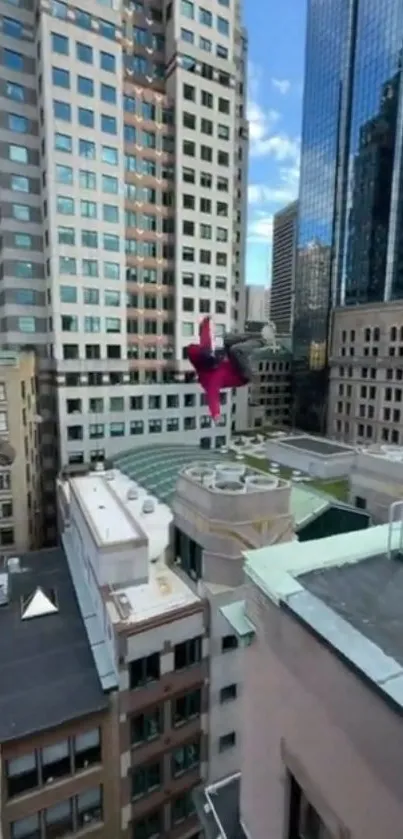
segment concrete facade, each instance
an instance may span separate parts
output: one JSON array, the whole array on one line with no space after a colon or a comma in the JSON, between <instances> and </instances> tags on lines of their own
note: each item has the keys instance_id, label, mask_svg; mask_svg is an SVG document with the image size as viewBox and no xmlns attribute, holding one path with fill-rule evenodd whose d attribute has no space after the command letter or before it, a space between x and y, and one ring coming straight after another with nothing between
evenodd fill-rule
<instances>
[{"instance_id":1,"label":"concrete facade","mask_svg":"<svg viewBox=\"0 0 403 839\"><path fill-rule=\"evenodd\" d=\"M375 524L386 523L389 519L391 505L402 500L403 462L403 451L400 447L379 444L357 451L353 468L350 474L350 500L354 505L366 510L371 516Z\"/></svg>"},{"instance_id":2,"label":"concrete facade","mask_svg":"<svg viewBox=\"0 0 403 839\"><path fill-rule=\"evenodd\" d=\"M270 320L275 324L278 334L292 335L295 286L298 208L298 201L294 201L274 215L273 222L272 271L270 306Z\"/></svg>"},{"instance_id":3,"label":"concrete facade","mask_svg":"<svg viewBox=\"0 0 403 839\"><path fill-rule=\"evenodd\" d=\"M254 364L254 376L248 391L248 429L257 429L269 426L286 427L290 425L291 417L291 353L281 347L274 351L268 348L260 353Z\"/></svg>"},{"instance_id":4,"label":"concrete facade","mask_svg":"<svg viewBox=\"0 0 403 839\"><path fill-rule=\"evenodd\" d=\"M30 352L20 354L10 351L0 351L0 455L4 451L0 467L0 503L1 515L0 538L0 553L6 556L17 554L41 546L43 537L43 521L42 486L40 464L40 427L41 419L38 406L38 386L35 356Z\"/></svg>"},{"instance_id":5,"label":"concrete facade","mask_svg":"<svg viewBox=\"0 0 403 839\"><path fill-rule=\"evenodd\" d=\"M401 301L390 303L335 309L333 316L330 369L329 407L327 429L328 436L347 443L369 445L373 443L383 443L397 445L403 442L401 434L402 367L403 347L403 307Z\"/></svg>"},{"instance_id":6,"label":"concrete facade","mask_svg":"<svg viewBox=\"0 0 403 839\"><path fill-rule=\"evenodd\" d=\"M342 837L376 837L381 832L388 839L398 839L403 812L399 778L403 740L400 718L338 659L286 612L268 600L251 584L246 593L247 612L256 625L256 638L245 654L245 682L248 687L244 700L244 743L241 794L241 814L248 836L257 839L267 833L274 839L283 839L290 824L290 774L295 777L304 794L323 822L323 836Z\"/></svg>"}]
</instances>

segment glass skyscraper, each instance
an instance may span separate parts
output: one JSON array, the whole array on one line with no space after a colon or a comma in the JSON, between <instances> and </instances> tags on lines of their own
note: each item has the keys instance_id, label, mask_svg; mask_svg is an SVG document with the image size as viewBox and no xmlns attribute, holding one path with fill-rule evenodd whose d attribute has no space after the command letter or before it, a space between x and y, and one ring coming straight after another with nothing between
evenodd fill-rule
<instances>
[{"instance_id":1,"label":"glass skyscraper","mask_svg":"<svg viewBox=\"0 0 403 839\"><path fill-rule=\"evenodd\" d=\"M327 360L331 304L354 305L403 297L403 92L401 82L401 65L403 41L403 0L309 0L308 9L300 195L300 207L294 329L294 363L295 425L310 431L323 431L326 424Z\"/></svg>"}]
</instances>

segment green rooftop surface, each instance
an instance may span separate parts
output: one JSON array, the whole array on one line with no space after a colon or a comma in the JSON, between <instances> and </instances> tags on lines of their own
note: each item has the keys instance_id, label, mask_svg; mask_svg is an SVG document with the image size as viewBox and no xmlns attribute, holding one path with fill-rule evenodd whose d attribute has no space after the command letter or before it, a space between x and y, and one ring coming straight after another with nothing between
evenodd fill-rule
<instances>
[{"instance_id":1,"label":"green rooftop surface","mask_svg":"<svg viewBox=\"0 0 403 839\"><path fill-rule=\"evenodd\" d=\"M136 448L118 455L113 460L113 465L119 469L160 500L168 505L172 502L179 473L184 468L197 461L224 461L231 458L231 453L224 454L214 450L204 450L196 446L178 445L163 445L159 444ZM291 492L291 508L297 528L328 508L335 501L329 494L319 493L312 486L313 482L308 484L293 484ZM264 464L266 461L256 458L245 456L244 463L261 471L268 471ZM281 470L281 477L290 478L291 470Z\"/></svg>"},{"instance_id":2,"label":"green rooftop surface","mask_svg":"<svg viewBox=\"0 0 403 839\"><path fill-rule=\"evenodd\" d=\"M356 563L362 560L386 552L388 544L389 524L385 524L363 530L350 532L305 542L293 541L244 552L245 560L244 569L246 575L255 582L270 599L276 603L304 590L297 578L302 575L318 569L322 570L333 567ZM392 532L392 549L398 549L400 544L400 529L401 523L397 522Z\"/></svg>"}]
</instances>

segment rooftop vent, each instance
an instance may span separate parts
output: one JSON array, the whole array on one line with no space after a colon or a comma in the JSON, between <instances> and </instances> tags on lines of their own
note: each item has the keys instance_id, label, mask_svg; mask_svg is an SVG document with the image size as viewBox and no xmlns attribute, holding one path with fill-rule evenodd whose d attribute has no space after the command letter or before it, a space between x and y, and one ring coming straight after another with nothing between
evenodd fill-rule
<instances>
[{"instance_id":1,"label":"rooftop vent","mask_svg":"<svg viewBox=\"0 0 403 839\"><path fill-rule=\"evenodd\" d=\"M149 514L154 512L155 510L155 504L154 500L150 498L146 498L143 503L142 508L142 512L145 514Z\"/></svg>"},{"instance_id":2,"label":"rooftop vent","mask_svg":"<svg viewBox=\"0 0 403 839\"><path fill-rule=\"evenodd\" d=\"M7 562L7 566L9 573L19 573L21 570L21 565L19 557L10 557Z\"/></svg>"},{"instance_id":3,"label":"rooftop vent","mask_svg":"<svg viewBox=\"0 0 403 839\"><path fill-rule=\"evenodd\" d=\"M57 613L58 609L55 602L56 598L55 593L51 592L49 596L45 594L42 588L38 587L32 596L31 596L23 603L21 619L26 620L38 617L42 617Z\"/></svg>"},{"instance_id":4,"label":"rooftop vent","mask_svg":"<svg viewBox=\"0 0 403 839\"><path fill-rule=\"evenodd\" d=\"M245 484L240 481L231 480L223 481L225 480L220 480L215 482L214 489L223 492L237 494L245 493Z\"/></svg>"},{"instance_id":5,"label":"rooftop vent","mask_svg":"<svg viewBox=\"0 0 403 839\"><path fill-rule=\"evenodd\" d=\"M9 604L9 578L7 573L0 573L0 607Z\"/></svg>"},{"instance_id":6,"label":"rooftop vent","mask_svg":"<svg viewBox=\"0 0 403 839\"><path fill-rule=\"evenodd\" d=\"M105 471L105 465L103 461L97 461L95 464L94 471L100 473Z\"/></svg>"},{"instance_id":7,"label":"rooftop vent","mask_svg":"<svg viewBox=\"0 0 403 839\"><path fill-rule=\"evenodd\" d=\"M131 486L127 492L127 497L126 495L127 500L132 501L137 500L139 497L139 493L137 489Z\"/></svg>"},{"instance_id":8,"label":"rooftop vent","mask_svg":"<svg viewBox=\"0 0 403 839\"><path fill-rule=\"evenodd\" d=\"M105 479L110 482L111 481L113 481L115 477L114 471L112 470L105 474Z\"/></svg>"},{"instance_id":9,"label":"rooftop vent","mask_svg":"<svg viewBox=\"0 0 403 839\"><path fill-rule=\"evenodd\" d=\"M239 463L222 463L217 465L216 472L216 480L219 481L229 482L234 481L241 481L244 475L245 471L245 466Z\"/></svg>"},{"instance_id":10,"label":"rooftop vent","mask_svg":"<svg viewBox=\"0 0 403 839\"><path fill-rule=\"evenodd\" d=\"M186 470L186 474L191 478L196 481L203 483L205 483L213 481L215 474L214 469L208 467L198 466L193 466Z\"/></svg>"},{"instance_id":11,"label":"rooftop vent","mask_svg":"<svg viewBox=\"0 0 403 839\"><path fill-rule=\"evenodd\" d=\"M279 484L279 479L274 476L272 477L268 475L250 475L245 478L245 483L247 490L251 491L255 491L273 490L278 488Z\"/></svg>"}]
</instances>

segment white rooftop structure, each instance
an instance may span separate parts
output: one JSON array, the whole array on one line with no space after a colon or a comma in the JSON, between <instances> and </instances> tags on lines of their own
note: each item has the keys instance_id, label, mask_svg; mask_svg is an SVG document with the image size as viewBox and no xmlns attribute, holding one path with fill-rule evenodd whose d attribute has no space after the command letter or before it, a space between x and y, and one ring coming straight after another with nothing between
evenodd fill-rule
<instances>
[{"instance_id":1,"label":"white rooftop structure","mask_svg":"<svg viewBox=\"0 0 403 839\"><path fill-rule=\"evenodd\" d=\"M150 565L148 582L143 584L121 587L111 587L107 605L109 616L113 624L124 622L129 624L140 623L174 611L200 602L200 598L188 587L184 581L161 560L158 562Z\"/></svg>"},{"instance_id":2,"label":"white rooftop structure","mask_svg":"<svg viewBox=\"0 0 403 839\"><path fill-rule=\"evenodd\" d=\"M403 446L380 444L364 447L360 450L362 454L370 455L377 458L381 458L394 463L403 463Z\"/></svg>"},{"instance_id":3,"label":"white rooftop structure","mask_svg":"<svg viewBox=\"0 0 403 839\"><path fill-rule=\"evenodd\" d=\"M107 472L96 472L70 479L70 490L78 501L87 521L100 547L108 547L130 543L148 542L149 559L153 560L159 557L169 544L169 528L173 518L170 508L156 499L118 470L112 470Z\"/></svg>"},{"instance_id":4,"label":"white rooftop structure","mask_svg":"<svg viewBox=\"0 0 403 839\"><path fill-rule=\"evenodd\" d=\"M28 602L22 613L21 620L26 620L38 617L42 617L57 613L58 609L46 595L40 587L38 587Z\"/></svg>"}]
</instances>

